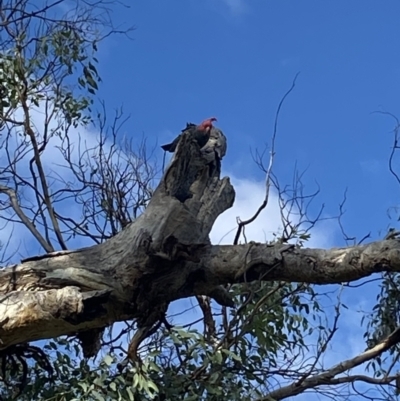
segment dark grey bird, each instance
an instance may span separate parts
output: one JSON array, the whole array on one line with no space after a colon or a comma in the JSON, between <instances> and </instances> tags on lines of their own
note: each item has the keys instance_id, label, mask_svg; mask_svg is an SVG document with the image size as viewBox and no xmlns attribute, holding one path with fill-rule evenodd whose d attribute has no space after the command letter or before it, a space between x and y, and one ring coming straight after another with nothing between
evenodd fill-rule
<instances>
[{"instance_id":1,"label":"dark grey bird","mask_svg":"<svg viewBox=\"0 0 400 401\"><path fill-rule=\"evenodd\" d=\"M187 124L187 126L182 132L189 130L192 130L194 137L198 143L200 148L204 147L208 141L210 137L210 133L213 127L212 122L218 120L214 117L204 120L200 125L192 124ZM175 151L181 137L180 134L174 141L168 144L161 146L164 151L173 152Z\"/></svg>"}]
</instances>

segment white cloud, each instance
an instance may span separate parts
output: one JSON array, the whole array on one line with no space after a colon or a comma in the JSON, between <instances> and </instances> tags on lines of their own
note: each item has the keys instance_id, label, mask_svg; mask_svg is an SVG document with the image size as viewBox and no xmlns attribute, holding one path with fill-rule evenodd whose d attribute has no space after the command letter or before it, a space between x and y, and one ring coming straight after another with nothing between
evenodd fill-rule
<instances>
[{"instance_id":1,"label":"white cloud","mask_svg":"<svg viewBox=\"0 0 400 401\"><path fill-rule=\"evenodd\" d=\"M226 6L231 14L236 16L241 15L247 12L249 8L245 1L246 0L222 0L223 2Z\"/></svg>"},{"instance_id":2,"label":"white cloud","mask_svg":"<svg viewBox=\"0 0 400 401\"><path fill-rule=\"evenodd\" d=\"M247 220L255 213L263 201L265 194L265 187L264 183L245 179L238 179L231 176L231 182L235 189L236 195L234 205L220 216L217 219L211 233L211 237L212 243L232 244L236 231L237 224L236 221L239 216L241 220ZM269 205L261 213L256 221L246 227L245 233L248 240L252 240L262 242L272 239L272 233L278 229L280 225L279 212L277 201L277 197L273 194L271 194Z\"/></svg>"},{"instance_id":3,"label":"white cloud","mask_svg":"<svg viewBox=\"0 0 400 401\"><path fill-rule=\"evenodd\" d=\"M264 200L265 194L265 183L248 179L240 179L230 174L231 182L235 189L236 195L234 206L218 217L211 232L210 237L213 244L232 244L236 233L237 223L237 216L243 221L252 217ZM245 234L248 241L265 242L274 238L273 233L279 234L282 229L282 225L280 217L280 209L278 201L278 197L275 192L271 190L267 207L262 211L256 220L245 228ZM311 230L311 239L305 244L309 247L317 247L324 248L332 245L332 239L335 228L330 222L321 222ZM292 220L296 221L296 216L292 216ZM243 236L241 240L243 243Z\"/></svg>"}]
</instances>

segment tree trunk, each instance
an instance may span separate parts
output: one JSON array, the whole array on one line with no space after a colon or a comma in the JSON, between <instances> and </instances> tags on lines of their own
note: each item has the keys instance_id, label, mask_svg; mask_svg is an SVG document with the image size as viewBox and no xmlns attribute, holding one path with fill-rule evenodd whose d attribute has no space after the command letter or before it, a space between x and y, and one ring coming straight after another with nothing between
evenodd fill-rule
<instances>
[{"instance_id":1,"label":"tree trunk","mask_svg":"<svg viewBox=\"0 0 400 401\"><path fill-rule=\"evenodd\" d=\"M233 204L235 194L228 178L219 179L219 168L210 175L210 164L188 132L182 136L175 154L144 214L106 243L74 251L57 252L24 260L21 264L7 267L0 271L0 327L1 349L15 344L80 332L89 329L103 327L117 321L134 319L155 321L171 301L195 295L207 295L224 305L232 305L232 301L220 285L255 280L279 280L323 284L353 281L380 271L400 271L400 242L395 238L356 247L326 250L318 249L301 249L288 244L273 245L252 243L235 246L214 246L210 244L209 233L217 217Z\"/></svg>"}]
</instances>

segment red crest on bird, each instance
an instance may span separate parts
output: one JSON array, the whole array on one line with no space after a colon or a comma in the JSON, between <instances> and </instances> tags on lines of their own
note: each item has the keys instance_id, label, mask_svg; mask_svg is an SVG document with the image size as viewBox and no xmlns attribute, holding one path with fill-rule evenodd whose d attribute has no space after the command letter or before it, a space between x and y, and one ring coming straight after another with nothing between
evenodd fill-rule
<instances>
[{"instance_id":1,"label":"red crest on bird","mask_svg":"<svg viewBox=\"0 0 400 401\"><path fill-rule=\"evenodd\" d=\"M199 131L200 130L210 131L213 126L213 121L217 121L217 118L213 117L212 117L203 121L198 127Z\"/></svg>"}]
</instances>

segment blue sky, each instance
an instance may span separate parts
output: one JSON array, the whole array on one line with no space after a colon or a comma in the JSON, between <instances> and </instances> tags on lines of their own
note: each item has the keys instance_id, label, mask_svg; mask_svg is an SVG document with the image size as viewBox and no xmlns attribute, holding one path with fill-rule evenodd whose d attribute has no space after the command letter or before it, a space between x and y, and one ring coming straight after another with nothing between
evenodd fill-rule
<instances>
[{"instance_id":1,"label":"blue sky","mask_svg":"<svg viewBox=\"0 0 400 401\"><path fill-rule=\"evenodd\" d=\"M308 169L303 182L311 192L320 184L321 192L315 206L325 203L325 216L336 216L345 188L349 189L343 222L348 234L361 238L370 231L373 239L383 238L389 225L396 226L396 221L387 219L387 208L397 206L400 188L388 171L388 159L393 140L393 120L373 112L386 111L399 115L400 71L400 54L398 50L400 3L396 1L381 2L364 0L326 2L322 1L213 0L161 1L132 2L129 8L115 14L116 21L135 26L131 41L118 37L111 37L102 48L100 70L103 79L102 94L111 108L123 103L125 111L133 116L125 128L132 135L145 135L151 143L163 143L171 140L187 121L197 122L208 116L216 116L220 127L228 137L228 152L223 164L225 173L233 177L238 193L236 207L218 220L211 239L216 243L234 224L235 216L249 217L262 198L264 177L252 160L250 150L270 142L276 108L282 96L290 86L296 73L300 72L295 89L285 103L280 117L275 170L282 184L291 183L295 162L301 170ZM360 329L361 311L372 307L368 299L375 298L373 286L343 292L343 300L351 308L342 312L340 331L325 361L328 367L361 351L365 348ZM323 223L314 233L310 246L342 246L344 241L336 223ZM276 207L272 205L264 218L259 220L251 239L261 240L279 225ZM177 312L183 304L175 304L170 312Z\"/></svg>"},{"instance_id":2,"label":"blue sky","mask_svg":"<svg viewBox=\"0 0 400 401\"><path fill-rule=\"evenodd\" d=\"M110 108L124 104L124 110L132 116L126 127L127 132L138 136L144 133L151 143L168 141L189 121L197 122L211 115L218 117L218 125L228 137L229 150L224 163L225 170L239 178L262 180L263 176L252 161L250 148L261 147L270 140L275 112L282 94L289 88L296 73L301 72L295 89L285 104L281 115L277 145L276 171L282 183L290 183L295 161L301 170L307 168L306 189L314 190L316 180L321 188L320 202L326 204L327 215L335 215L346 186L349 190L345 221L350 234L361 237L371 230L377 239L379 229L385 229L389 223L385 213L388 207L396 205L399 189L388 172L387 161L392 139L392 122L386 117L370 113L381 110L397 113L400 84L400 53L398 49L400 3L393 1L337 1L333 2L311 1L221 0L151 1L131 3L129 8L118 9L114 16L115 22L137 27L131 34L132 41L113 36L101 49L100 70L104 82L101 93ZM333 239L336 245L343 243L338 232Z\"/></svg>"},{"instance_id":3,"label":"blue sky","mask_svg":"<svg viewBox=\"0 0 400 401\"><path fill-rule=\"evenodd\" d=\"M296 74L300 72L295 89L284 104L279 123L275 171L283 185L291 182L295 163L302 170L308 168L304 181L307 191L315 191L317 181L321 190L315 209L322 203L326 204L325 217L337 214L344 190L348 188L344 223L348 233L361 238L371 230L372 239L382 238L389 224L395 225L386 215L387 209L398 204L400 188L390 174L387 165L392 139L393 120L372 111L389 111L399 116L400 71L399 32L400 2L388 0L381 2L365 0L342 1L196 0L133 1L128 8L115 7L113 18L116 25L136 27L129 40L121 36L111 36L100 46L99 71L103 80L99 94L105 100L109 111L121 106L131 118L124 127L126 134L139 139L144 135L150 145L168 143L188 122L199 122L206 117L217 116L219 126L228 138L228 153L223 162L224 173L232 177L237 191L237 201L234 207L218 220L212 234L213 243L219 242L223 235L235 226L235 216L249 217L262 200L264 176L252 160L250 149L261 148L270 141L277 106ZM343 311L342 330L333 350L325 359L327 366L351 356L364 349L357 310L370 308L368 299L373 291L371 287L344 293L345 303L353 307ZM279 211L273 201L267 211L250 229L248 238L261 241L279 226ZM325 222L314 230L310 246L332 247L345 244L335 222ZM33 249L32 242L27 242L23 255L42 253ZM183 302L172 305L171 314L182 309ZM156 156L161 160L162 152L157 150ZM20 241L21 236L15 235L15 241ZM226 244L232 237L223 239Z\"/></svg>"}]
</instances>

